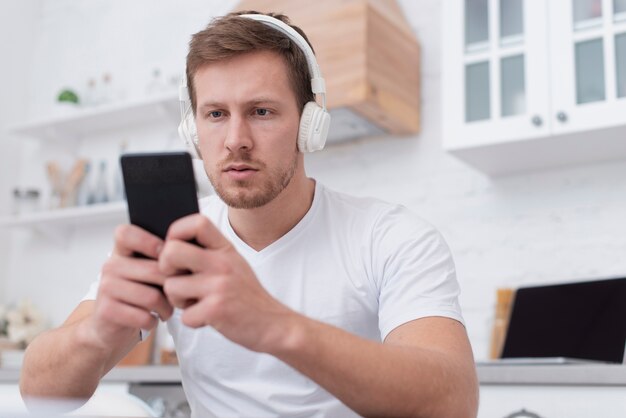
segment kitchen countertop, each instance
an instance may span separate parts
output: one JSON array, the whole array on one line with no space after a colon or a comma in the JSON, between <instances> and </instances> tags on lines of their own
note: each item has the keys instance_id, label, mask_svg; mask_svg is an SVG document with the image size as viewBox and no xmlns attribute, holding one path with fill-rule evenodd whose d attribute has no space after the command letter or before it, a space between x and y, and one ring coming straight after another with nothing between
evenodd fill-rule
<instances>
[{"instance_id":1,"label":"kitchen countertop","mask_svg":"<svg viewBox=\"0 0 626 418\"><path fill-rule=\"evenodd\" d=\"M102 380L103 382L114 383L179 383L181 379L180 369L176 366L131 366L127 367L117 367L110 371ZM15 383L19 381L20 369L6 369L0 368L0 383Z\"/></svg>"},{"instance_id":2,"label":"kitchen countertop","mask_svg":"<svg viewBox=\"0 0 626 418\"><path fill-rule=\"evenodd\" d=\"M614 386L626 386L626 365L593 365L589 364L583 365L483 365L479 364L477 368L480 385L569 385ZM181 376L179 368L175 366L142 366L138 367L116 367L103 378L103 382L116 383L179 383ZM19 379L19 369L0 369L0 383L16 383Z\"/></svg>"},{"instance_id":3,"label":"kitchen countertop","mask_svg":"<svg viewBox=\"0 0 626 418\"><path fill-rule=\"evenodd\" d=\"M626 386L626 365L620 364L591 364L537 365L510 365L498 364L482 365L478 364L477 368L480 385L554 385L595 386Z\"/></svg>"}]
</instances>

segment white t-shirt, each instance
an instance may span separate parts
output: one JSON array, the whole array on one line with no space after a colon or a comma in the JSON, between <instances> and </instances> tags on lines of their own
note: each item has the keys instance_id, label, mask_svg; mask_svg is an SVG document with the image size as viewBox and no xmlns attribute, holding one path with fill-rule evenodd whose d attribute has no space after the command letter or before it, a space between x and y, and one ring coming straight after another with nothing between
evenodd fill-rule
<instances>
[{"instance_id":1,"label":"white t-shirt","mask_svg":"<svg viewBox=\"0 0 626 418\"><path fill-rule=\"evenodd\" d=\"M308 317L336 326L361 337L380 342L395 328L411 320L429 316L444 316L463 322L458 302L459 288L450 251L439 233L430 225L401 206L389 204L375 199L353 197L327 189L317 181L312 207L297 225L277 241L260 251L253 250L235 234L228 220L227 206L215 195L200 200L201 212L213 222L250 264L260 282L269 293L284 304ZM190 329L180 322L181 311L176 309L167 326L174 339L182 373L182 382L194 416L243 417L352 417L357 415L316 383L271 355L256 353L231 342L212 328ZM92 286L90 293L85 299L95 299L96 286Z\"/></svg>"}]
</instances>

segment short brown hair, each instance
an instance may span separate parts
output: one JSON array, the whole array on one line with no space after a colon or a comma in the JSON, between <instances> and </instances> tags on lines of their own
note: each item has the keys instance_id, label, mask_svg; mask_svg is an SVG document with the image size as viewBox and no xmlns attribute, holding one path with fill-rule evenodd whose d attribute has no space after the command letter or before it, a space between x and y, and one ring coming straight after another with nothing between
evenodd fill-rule
<instances>
[{"instance_id":1,"label":"short brown hair","mask_svg":"<svg viewBox=\"0 0 626 418\"><path fill-rule=\"evenodd\" d=\"M288 76L297 100L300 112L308 101L314 101L315 97L311 89L311 78L306 57L300 47L283 33L261 22L240 16L242 14L261 14L255 11L243 11L232 13L213 19L205 29L193 35L189 44L189 51L186 62L186 71L188 90L194 116L196 112L197 101L194 84L194 76L199 69L205 65L241 54L258 50L267 50L274 51L282 56L288 68ZM276 18L289 25L301 35L313 49L303 31L298 27L290 24L289 18L283 14L267 13L267 15Z\"/></svg>"}]
</instances>

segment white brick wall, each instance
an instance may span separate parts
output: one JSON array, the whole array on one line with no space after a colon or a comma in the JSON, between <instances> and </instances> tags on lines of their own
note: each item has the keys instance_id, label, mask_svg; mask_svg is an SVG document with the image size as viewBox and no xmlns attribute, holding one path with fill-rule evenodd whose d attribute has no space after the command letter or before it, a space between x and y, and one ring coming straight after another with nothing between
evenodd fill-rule
<instances>
[{"instance_id":1,"label":"white brick wall","mask_svg":"<svg viewBox=\"0 0 626 418\"><path fill-rule=\"evenodd\" d=\"M490 319L492 315L495 287L626 275L626 218L626 164L622 162L541 172L493 180L467 167L441 151L440 55L440 4L433 0L402 0L401 4L422 45L423 53L423 128L421 134L413 138L380 137L332 147L322 153L306 156L309 173L332 188L361 195L369 195L404 204L433 223L442 231L454 253L463 293L461 300L476 357L481 359L487 356ZM206 24L211 14L225 11L224 2L196 0L185 2L186 10L180 10L180 3L143 0L131 2L96 0L87 3L64 0L44 0L40 34L34 56L32 107L34 114L50 109L50 100L63 85L81 85L91 76L110 70L117 85L127 87L130 95L139 95L154 65L159 65L166 72L181 72L188 35ZM52 316L54 324L60 322L82 295L97 271L110 246L109 226L93 226L54 240L26 231L13 232L11 244L14 253L5 282L8 299L15 299L28 294ZM24 158L21 173L22 178L32 176L39 168Z\"/></svg>"}]
</instances>

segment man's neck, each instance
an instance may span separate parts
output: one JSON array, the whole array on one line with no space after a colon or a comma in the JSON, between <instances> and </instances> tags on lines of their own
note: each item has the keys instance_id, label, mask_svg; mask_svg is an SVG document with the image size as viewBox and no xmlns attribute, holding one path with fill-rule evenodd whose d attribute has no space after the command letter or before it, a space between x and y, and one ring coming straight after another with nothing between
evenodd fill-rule
<instances>
[{"instance_id":1,"label":"man's neck","mask_svg":"<svg viewBox=\"0 0 626 418\"><path fill-rule=\"evenodd\" d=\"M249 246L257 251L261 250L279 239L294 227L305 215L312 205L315 189L315 181L303 175L294 175L288 186L273 200L264 206L253 209L240 209L228 208L228 217L231 225L236 234Z\"/></svg>"}]
</instances>

